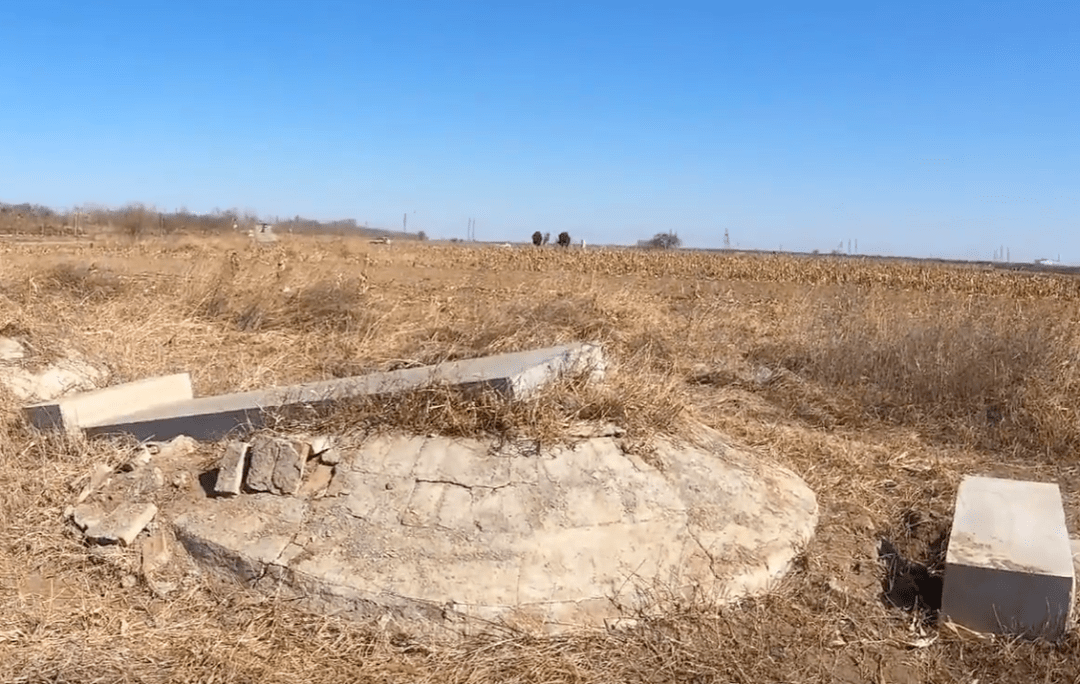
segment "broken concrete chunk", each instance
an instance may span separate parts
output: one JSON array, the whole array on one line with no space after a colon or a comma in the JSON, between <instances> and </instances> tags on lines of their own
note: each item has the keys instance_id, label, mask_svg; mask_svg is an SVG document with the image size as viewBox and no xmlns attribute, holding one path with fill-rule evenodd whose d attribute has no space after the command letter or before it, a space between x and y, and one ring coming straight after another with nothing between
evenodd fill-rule
<instances>
[{"instance_id":1,"label":"broken concrete chunk","mask_svg":"<svg viewBox=\"0 0 1080 684\"><path fill-rule=\"evenodd\" d=\"M157 508L154 504L126 503L118 506L110 512L106 512L97 504L83 504L74 508L74 521L83 531L85 536L92 541L99 543L113 543L122 542L129 546L156 514Z\"/></svg>"},{"instance_id":2,"label":"broken concrete chunk","mask_svg":"<svg viewBox=\"0 0 1080 684\"><path fill-rule=\"evenodd\" d=\"M285 439L262 436L258 436L252 441L250 455L250 466L247 478L247 486L251 491L290 495L296 494L302 482L305 463L310 452L310 445Z\"/></svg>"},{"instance_id":3,"label":"broken concrete chunk","mask_svg":"<svg viewBox=\"0 0 1080 684\"><path fill-rule=\"evenodd\" d=\"M240 493L247 453L250 445L245 442L230 442L226 447L225 453L221 461L215 486L215 492L219 494L227 494L236 495Z\"/></svg>"},{"instance_id":4,"label":"broken concrete chunk","mask_svg":"<svg viewBox=\"0 0 1080 684\"><path fill-rule=\"evenodd\" d=\"M287 495L294 495L298 491L303 480L305 465L311 448L307 443L285 442L278 450L272 481L276 493Z\"/></svg>"},{"instance_id":5,"label":"broken concrete chunk","mask_svg":"<svg viewBox=\"0 0 1080 684\"><path fill-rule=\"evenodd\" d=\"M195 452L199 445L198 441L187 435L181 434L169 441L152 443L157 447L159 456L163 458L172 458L185 456Z\"/></svg>"},{"instance_id":6,"label":"broken concrete chunk","mask_svg":"<svg viewBox=\"0 0 1080 684\"><path fill-rule=\"evenodd\" d=\"M258 436L250 443L250 465L247 476L246 485L249 490L257 492L267 492L271 490L274 469L276 462L277 452L273 438Z\"/></svg>"}]
</instances>

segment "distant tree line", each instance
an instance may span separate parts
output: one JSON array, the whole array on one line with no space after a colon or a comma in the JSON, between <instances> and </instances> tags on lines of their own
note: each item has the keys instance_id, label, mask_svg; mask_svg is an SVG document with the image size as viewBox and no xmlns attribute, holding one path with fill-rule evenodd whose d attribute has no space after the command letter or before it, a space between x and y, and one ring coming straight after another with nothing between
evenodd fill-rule
<instances>
[{"instance_id":1,"label":"distant tree line","mask_svg":"<svg viewBox=\"0 0 1080 684\"><path fill-rule=\"evenodd\" d=\"M532 236L532 241L535 246L539 246L548 245L550 238L550 233L542 233L539 231L535 231ZM564 231L559 234L557 240L556 244L562 247L569 247L571 243L571 239L569 233Z\"/></svg>"}]
</instances>

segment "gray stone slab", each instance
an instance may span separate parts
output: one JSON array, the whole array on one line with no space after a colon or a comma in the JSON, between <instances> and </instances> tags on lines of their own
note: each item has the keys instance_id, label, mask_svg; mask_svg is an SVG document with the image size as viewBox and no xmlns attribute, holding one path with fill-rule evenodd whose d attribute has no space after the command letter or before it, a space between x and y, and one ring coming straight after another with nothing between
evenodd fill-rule
<instances>
[{"instance_id":1,"label":"gray stone slab","mask_svg":"<svg viewBox=\"0 0 1080 684\"><path fill-rule=\"evenodd\" d=\"M215 486L215 492L219 494L228 494L235 495L240 494L244 470L246 463L246 456L250 445L245 442L234 442L228 444L224 455L221 461Z\"/></svg>"},{"instance_id":2,"label":"gray stone slab","mask_svg":"<svg viewBox=\"0 0 1080 684\"><path fill-rule=\"evenodd\" d=\"M1070 620L1074 583L1072 553L1059 489L1056 484L1028 482L985 477L966 477L959 486L955 514L947 553L942 608L942 615L956 623L980 632L1051 638L1062 636Z\"/></svg>"},{"instance_id":3,"label":"gray stone slab","mask_svg":"<svg viewBox=\"0 0 1080 684\"><path fill-rule=\"evenodd\" d=\"M138 411L151 410L194 398L189 373L171 375L151 378L71 395L50 401L23 407L24 414L31 423L40 429L45 429L57 427L70 431L101 424L106 424L121 416Z\"/></svg>"},{"instance_id":4,"label":"gray stone slab","mask_svg":"<svg viewBox=\"0 0 1080 684\"><path fill-rule=\"evenodd\" d=\"M512 399L526 398L562 374L589 372L594 379L601 379L605 366L601 348L590 344L573 344L543 349L451 362L428 367L407 369L358 377L309 383L294 386L187 400L150 410L131 412L108 423L86 427L89 435L127 433L141 440L155 439L162 440L183 434L202 440L211 441L248 432L263 425L265 410L325 406L344 399L391 394L445 383L464 389L489 387Z\"/></svg>"}]
</instances>

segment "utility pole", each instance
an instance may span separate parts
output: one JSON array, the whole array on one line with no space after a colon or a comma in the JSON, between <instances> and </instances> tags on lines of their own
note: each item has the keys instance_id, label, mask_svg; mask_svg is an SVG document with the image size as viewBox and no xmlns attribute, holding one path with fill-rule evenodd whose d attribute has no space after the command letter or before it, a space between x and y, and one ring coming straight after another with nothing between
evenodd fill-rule
<instances>
[{"instance_id":1,"label":"utility pole","mask_svg":"<svg viewBox=\"0 0 1080 684\"><path fill-rule=\"evenodd\" d=\"M407 212L403 214L403 232L407 232Z\"/></svg>"}]
</instances>

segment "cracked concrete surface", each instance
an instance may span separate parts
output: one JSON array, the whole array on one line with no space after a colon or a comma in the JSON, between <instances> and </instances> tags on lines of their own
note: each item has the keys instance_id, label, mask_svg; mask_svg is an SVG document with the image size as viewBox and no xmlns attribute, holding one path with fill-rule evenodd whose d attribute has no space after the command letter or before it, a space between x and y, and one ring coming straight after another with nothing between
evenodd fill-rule
<instances>
[{"instance_id":1,"label":"cracked concrete surface","mask_svg":"<svg viewBox=\"0 0 1080 684\"><path fill-rule=\"evenodd\" d=\"M569 627L598 626L637 610L662 610L670 601L693 596L713 602L765 591L782 575L813 534L818 514L814 493L795 474L728 446L717 433L703 429L699 446L678 445L660 438L654 444L662 471L623 451L615 438L586 439L573 446L531 451L475 440L397 436L375 437L352 449L344 448L322 497L295 498L262 494L188 502L185 509L170 512L178 537L193 555L256 586L295 597L315 609L364 615L385 614L455 623L465 630L478 619L501 621L523 629L553 632Z\"/></svg>"}]
</instances>

